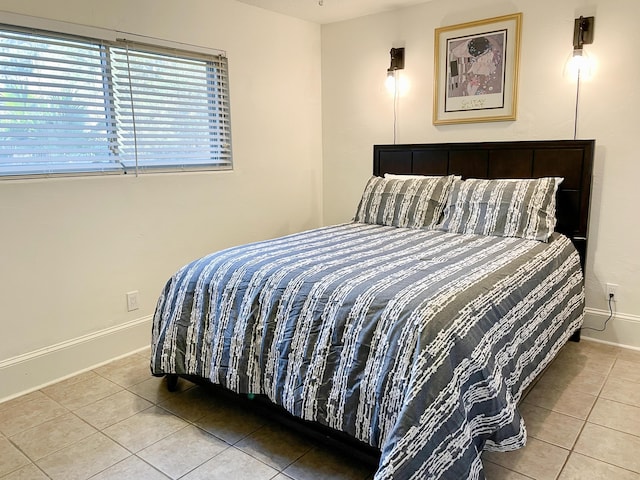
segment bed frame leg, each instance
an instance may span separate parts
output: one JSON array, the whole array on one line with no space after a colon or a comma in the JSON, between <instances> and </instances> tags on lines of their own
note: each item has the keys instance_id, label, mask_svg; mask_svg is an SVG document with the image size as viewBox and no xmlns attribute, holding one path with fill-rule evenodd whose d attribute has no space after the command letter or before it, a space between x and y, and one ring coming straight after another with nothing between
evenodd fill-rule
<instances>
[{"instance_id":1,"label":"bed frame leg","mask_svg":"<svg viewBox=\"0 0 640 480\"><path fill-rule=\"evenodd\" d=\"M580 342L581 334L581 330L579 329L577 330L576 330L570 338L571 341L576 342Z\"/></svg>"},{"instance_id":2,"label":"bed frame leg","mask_svg":"<svg viewBox=\"0 0 640 480\"><path fill-rule=\"evenodd\" d=\"M169 392L173 392L177 391L177 388L179 376L175 374L167 374L166 376L167 384L167 388Z\"/></svg>"}]
</instances>

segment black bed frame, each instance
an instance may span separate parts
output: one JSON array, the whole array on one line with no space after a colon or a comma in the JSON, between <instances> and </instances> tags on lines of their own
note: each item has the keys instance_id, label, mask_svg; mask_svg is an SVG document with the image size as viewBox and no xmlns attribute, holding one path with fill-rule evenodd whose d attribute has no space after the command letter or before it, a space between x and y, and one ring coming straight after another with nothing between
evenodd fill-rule
<instances>
[{"instance_id":1,"label":"black bed frame","mask_svg":"<svg viewBox=\"0 0 640 480\"><path fill-rule=\"evenodd\" d=\"M537 141L392 145L374 145L373 150L373 173L380 176L385 173L437 175L457 174L465 178L527 178L551 176L560 176L565 178L559 188L557 199L557 222L556 230L568 236L574 243L580 255L583 268L586 257L588 217L595 140L555 140L551 141ZM330 445L373 466L377 465L380 451L352 437L314 422L301 420L290 415L282 408L259 396L238 395L197 377L183 376L189 380L213 389L216 395L229 396L236 402L244 403L248 407ZM167 375L167 385L170 391L177 389L178 375ZM572 339L579 340L579 329Z\"/></svg>"}]
</instances>

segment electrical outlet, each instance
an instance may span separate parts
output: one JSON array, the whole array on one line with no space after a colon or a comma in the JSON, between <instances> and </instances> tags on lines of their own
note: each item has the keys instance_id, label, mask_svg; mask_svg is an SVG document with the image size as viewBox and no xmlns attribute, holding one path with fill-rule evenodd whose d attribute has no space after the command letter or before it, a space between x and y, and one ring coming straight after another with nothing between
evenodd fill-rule
<instances>
[{"instance_id":1,"label":"electrical outlet","mask_svg":"<svg viewBox=\"0 0 640 480\"><path fill-rule=\"evenodd\" d=\"M616 297L618 285L617 284L607 283L606 286L606 299L608 302L610 298L615 301L618 298Z\"/></svg>"},{"instance_id":2,"label":"electrical outlet","mask_svg":"<svg viewBox=\"0 0 640 480\"><path fill-rule=\"evenodd\" d=\"M126 293L127 305L127 311L133 311L139 309L139 304L138 291L132 291Z\"/></svg>"}]
</instances>

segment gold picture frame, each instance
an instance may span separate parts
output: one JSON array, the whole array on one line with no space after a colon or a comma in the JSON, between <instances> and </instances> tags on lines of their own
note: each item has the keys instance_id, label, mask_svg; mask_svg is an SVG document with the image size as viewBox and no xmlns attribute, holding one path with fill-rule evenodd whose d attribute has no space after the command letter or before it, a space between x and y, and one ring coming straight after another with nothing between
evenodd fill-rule
<instances>
[{"instance_id":1,"label":"gold picture frame","mask_svg":"<svg viewBox=\"0 0 640 480\"><path fill-rule=\"evenodd\" d=\"M437 28L435 32L434 102L433 117L433 125L516 120L517 93L522 12L472 22Z\"/></svg>"}]
</instances>

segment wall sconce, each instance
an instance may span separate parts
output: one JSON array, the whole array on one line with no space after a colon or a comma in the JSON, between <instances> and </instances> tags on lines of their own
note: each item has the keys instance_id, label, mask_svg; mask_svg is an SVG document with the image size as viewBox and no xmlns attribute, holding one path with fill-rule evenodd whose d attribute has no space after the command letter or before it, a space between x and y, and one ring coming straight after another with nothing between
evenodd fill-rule
<instances>
[{"instance_id":1,"label":"wall sconce","mask_svg":"<svg viewBox=\"0 0 640 480\"><path fill-rule=\"evenodd\" d=\"M392 93L396 93L396 88L398 81L396 71L404 69L404 48L391 48L390 53L391 60L390 62L390 66L387 70L387 75L386 86L388 90Z\"/></svg>"},{"instance_id":2,"label":"wall sconce","mask_svg":"<svg viewBox=\"0 0 640 480\"><path fill-rule=\"evenodd\" d=\"M584 45L593 43L594 31L594 17L585 17L581 16L574 21L573 45L573 53L566 65L566 69L570 76L576 79L576 90L574 120L574 127L573 138L577 139L578 129L579 106L580 92L580 83L582 78L587 79L591 77L593 66L593 62L583 50Z\"/></svg>"},{"instance_id":3,"label":"wall sconce","mask_svg":"<svg viewBox=\"0 0 640 480\"><path fill-rule=\"evenodd\" d=\"M567 64L567 68L573 77L577 76L590 77L593 63L587 53L583 51L583 46L589 44L593 44L594 30L594 17L585 17L581 16L574 21L573 46L573 53Z\"/></svg>"},{"instance_id":4,"label":"wall sconce","mask_svg":"<svg viewBox=\"0 0 640 480\"><path fill-rule=\"evenodd\" d=\"M407 85L405 79L399 76L399 71L404 69L404 58L405 48L391 48L390 53L391 61L390 66L387 70L386 87L389 93L393 95L393 143L397 143L397 125L399 94L402 95L407 89Z\"/></svg>"},{"instance_id":5,"label":"wall sconce","mask_svg":"<svg viewBox=\"0 0 640 480\"><path fill-rule=\"evenodd\" d=\"M405 48L391 48L390 53L391 61L389 69L387 70L388 74L397 70L404 69L404 54Z\"/></svg>"},{"instance_id":6,"label":"wall sconce","mask_svg":"<svg viewBox=\"0 0 640 480\"><path fill-rule=\"evenodd\" d=\"M574 35L573 37L574 53L581 52L577 54L580 55L584 44L593 44L594 28L594 17L585 17L581 16L574 20Z\"/></svg>"}]
</instances>

